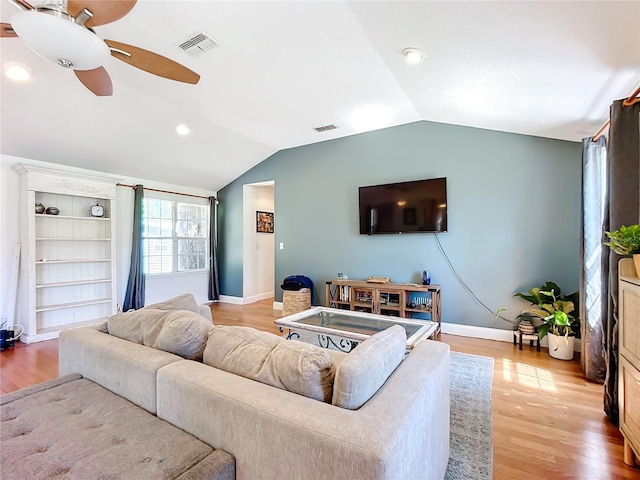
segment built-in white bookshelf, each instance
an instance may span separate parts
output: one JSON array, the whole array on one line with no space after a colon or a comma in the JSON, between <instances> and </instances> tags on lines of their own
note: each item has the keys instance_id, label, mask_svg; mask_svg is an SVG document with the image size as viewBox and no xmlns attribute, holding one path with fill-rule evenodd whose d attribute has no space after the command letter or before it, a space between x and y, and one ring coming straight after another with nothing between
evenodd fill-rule
<instances>
[{"instance_id":1,"label":"built-in white bookshelf","mask_svg":"<svg viewBox=\"0 0 640 480\"><path fill-rule=\"evenodd\" d=\"M115 277L115 190L117 181L114 177L88 175L51 169L25 164L17 164L13 168L21 174L21 199L22 227L21 231L20 306L19 322L24 328L23 341L28 343L57 337L61 330L96 323L115 312L117 307ZM36 213L36 204L58 208L59 214ZM90 216L91 206L97 203L105 208L103 217Z\"/></svg>"}]
</instances>

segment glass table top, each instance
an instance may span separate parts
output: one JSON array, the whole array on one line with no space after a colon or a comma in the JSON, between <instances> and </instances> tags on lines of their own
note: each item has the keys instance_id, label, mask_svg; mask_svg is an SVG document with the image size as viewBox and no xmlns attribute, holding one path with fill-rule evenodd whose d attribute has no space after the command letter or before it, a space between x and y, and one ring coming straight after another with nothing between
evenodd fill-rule
<instances>
[{"instance_id":1,"label":"glass table top","mask_svg":"<svg viewBox=\"0 0 640 480\"><path fill-rule=\"evenodd\" d=\"M338 312L318 311L294 321L300 324L324 327L368 335L372 335L386 329L395 324L399 324L405 328L408 337L414 335L423 325L395 321L393 319L403 321L399 317L375 318L364 318L348 314L347 312Z\"/></svg>"},{"instance_id":2,"label":"glass table top","mask_svg":"<svg viewBox=\"0 0 640 480\"><path fill-rule=\"evenodd\" d=\"M389 316L324 307L313 307L309 309L275 320L275 324L282 328L297 330L302 330L348 338L353 340L362 341L373 335L394 325L400 325L405 329L407 337L407 347L412 348L420 341L432 335L437 330L437 323L431 321L419 320Z\"/></svg>"}]
</instances>

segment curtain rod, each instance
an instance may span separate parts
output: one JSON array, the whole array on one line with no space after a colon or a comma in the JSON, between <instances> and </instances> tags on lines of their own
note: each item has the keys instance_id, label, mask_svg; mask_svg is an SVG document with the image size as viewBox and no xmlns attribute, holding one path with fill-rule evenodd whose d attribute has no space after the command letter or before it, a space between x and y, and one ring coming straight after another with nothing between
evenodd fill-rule
<instances>
[{"instance_id":1,"label":"curtain rod","mask_svg":"<svg viewBox=\"0 0 640 480\"><path fill-rule=\"evenodd\" d=\"M626 99L621 104L626 107L630 107L636 103L640 102L640 98L637 97L640 95L640 87L638 87L634 93L633 93ZM594 136L592 139L593 142L597 141L604 133L610 125L610 118L600 129Z\"/></svg>"},{"instance_id":2,"label":"curtain rod","mask_svg":"<svg viewBox=\"0 0 640 480\"><path fill-rule=\"evenodd\" d=\"M185 196L205 199L209 199L209 197L200 195L184 193L165 190L146 187L143 187L144 190L154 191L156 192L172 194ZM117 183L116 185L122 187L126 187L134 189L137 186L128 184ZM217 203L218 198L214 196L214 199Z\"/></svg>"}]
</instances>

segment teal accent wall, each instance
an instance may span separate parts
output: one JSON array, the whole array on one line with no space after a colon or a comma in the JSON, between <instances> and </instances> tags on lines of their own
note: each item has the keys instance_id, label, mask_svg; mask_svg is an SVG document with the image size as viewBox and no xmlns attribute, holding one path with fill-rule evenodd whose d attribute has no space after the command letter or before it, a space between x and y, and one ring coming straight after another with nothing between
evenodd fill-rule
<instances>
[{"instance_id":1,"label":"teal accent wall","mask_svg":"<svg viewBox=\"0 0 640 480\"><path fill-rule=\"evenodd\" d=\"M352 279L363 279L371 275L390 277L392 281L420 283L421 270L430 270L432 283L442 285L443 322L500 328L510 327L477 304L455 276L437 245L435 235L430 233L367 236L359 234L358 187L362 186L447 176L448 202L448 232L436 235L457 273L479 299L494 311L503 306L514 307L504 315L514 318L526 304L512 297L513 293L553 280L569 293L578 289L580 268L579 259L581 183L581 145L576 143L445 124L421 121L413 123L277 152L219 191L220 204L219 259L221 290L222 295L242 296L242 188L244 184L275 180L275 272L276 300L282 300L281 282L287 275L300 274L310 277L316 286L315 304L324 304L324 283L342 272ZM285 250L278 250L279 242L284 242Z\"/></svg>"}]
</instances>

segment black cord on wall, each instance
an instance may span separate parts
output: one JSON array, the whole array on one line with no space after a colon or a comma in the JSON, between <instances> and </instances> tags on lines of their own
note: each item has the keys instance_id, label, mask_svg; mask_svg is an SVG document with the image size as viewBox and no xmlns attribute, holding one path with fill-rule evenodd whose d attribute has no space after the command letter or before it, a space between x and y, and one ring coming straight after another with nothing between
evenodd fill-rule
<instances>
[{"instance_id":1,"label":"black cord on wall","mask_svg":"<svg viewBox=\"0 0 640 480\"><path fill-rule=\"evenodd\" d=\"M496 315L496 312L492 310L481 301L477 296L466 284L457 272L454 267L441 244L439 239L437 233L434 233L434 237L439 250L443 257L446 261L453 274L458 281L474 300L477 303L494 316L509 323L516 326L519 322L512 320L508 319L500 315Z\"/></svg>"}]
</instances>

